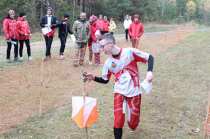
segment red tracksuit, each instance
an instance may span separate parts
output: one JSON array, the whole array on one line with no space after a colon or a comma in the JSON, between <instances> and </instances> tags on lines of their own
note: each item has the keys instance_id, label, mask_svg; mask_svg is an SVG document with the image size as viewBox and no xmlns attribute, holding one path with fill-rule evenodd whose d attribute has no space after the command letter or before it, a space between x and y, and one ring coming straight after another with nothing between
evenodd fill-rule
<instances>
[{"instance_id":1,"label":"red tracksuit","mask_svg":"<svg viewBox=\"0 0 210 139\"><path fill-rule=\"evenodd\" d=\"M102 34L109 32L109 21L106 21L102 19L98 19L97 22L97 28L101 30L100 31L102 32Z\"/></svg>"},{"instance_id":2,"label":"red tracksuit","mask_svg":"<svg viewBox=\"0 0 210 139\"><path fill-rule=\"evenodd\" d=\"M11 17L6 17L3 21L3 28L5 39L8 40L7 43L7 55L6 57L9 61L10 59L10 55L12 44L14 47L14 57L16 61L18 58L18 41L19 37L17 25L17 20L15 19L9 18Z\"/></svg>"},{"instance_id":3,"label":"red tracksuit","mask_svg":"<svg viewBox=\"0 0 210 139\"><path fill-rule=\"evenodd\" d=\"M104 20L104 21L103 25L104 29L105 32L109 32L109 21Z\"/></svg>"},{"instance_id":4,"label":"red tracksuit","mask_svg":"<svg viewBox=\"0 0 210 139\"><path fill-rule=\"evenodd\" d=\"M129 34L131 38L132 44L132 45L134 48L138 48L139 44L140 37L143 35L144 31L144 27L142 23L140 22L133 22L130 26L128 30L129 30Z\"/></svg>"},{"instance_id":5,"label":"red tracksuit","mask_svg":"<svg viewBox=\"0 0 210 139\"><path fill-rule=\"evenodd\" d=\"M19 40L29 40L30 39L30 35L31 33L29 25L27 21L26 20L25 21L23 17L19 17L17 23L18 26Z\"/></svg>"},{"instance_id":6,"label":"red tracksuit","mask_svg":"<svg viewBox=\"0 0 210 139\"><path fill-rule=\"evenodd\" d=\"M13 39L19 39L19 36L17 28L17 20L13 19L7 17L7 19L6 17L3 21L3 27L4 35L6 39L6 40Z\"/></svg>"},{"instance_id":7,"label":"red tracksuit","mask_svg":"<svg viewBox=\"0 0 210 139\"><path fill-rule=\"evenodd\" d=\"M103 19L99 19L96 21L97 27L100 31L103 31L104 29L103 30L104 26L104 20Z\"/></svg>"},{"instance_id":8,"label":"red tracksuit","mask_svg":"<svg viewBox=\"0 0 210 139\"><path fill-rule=\"evenodd\" d=\"M95 34L98 29L97 22L96 20L95 22L91 24L90 29L90 37L88 46L89 46L90 53L89 57L89 61L92 61L92 52L93 54L92 49L92 45L97 42L96 35ZM100 64L100 53L94 53L95 61L94 59L95 63L96 64Z\"/></svg>"},{"instance_id":9,"label":"red tracksuit","mask_svg":"<svg viewBox=\"0 0 210 139\"><path fill-rule=\"evenodd\" d=\"M29 25L27 19L26 21L23 17L19 17L17 23L19 36L19 40L20 46L19 51L20 57L22 57L23 49L24 42L25 42L27 49L28 56L31 56L30 41L30 37L31 39L30 35L31 33Z\"/></svg>"}]
</instances>

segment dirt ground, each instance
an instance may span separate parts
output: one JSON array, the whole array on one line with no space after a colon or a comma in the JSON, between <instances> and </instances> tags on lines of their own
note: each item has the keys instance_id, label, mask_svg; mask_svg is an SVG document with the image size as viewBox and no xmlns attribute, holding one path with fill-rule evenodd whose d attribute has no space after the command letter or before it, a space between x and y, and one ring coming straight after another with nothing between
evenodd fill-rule
<instances>
[{"instance_id":1,"label":"dirt ground","mask_svg":"<svg viewBox=\"0 0 210 139\"><path fill-rule=\"evenodd\" d=\"M82 85L80 78L81 72L85 70L94 73L99 74L98 67L86 65L83 67L74 68L72 65L72 58L73 50L70 48L65 60L61 61L54 57L51 61L43 63L41 58L15 66L3 68L0 72L0 133L4 133L15 127L23 122L30 117L38 115L47 111L51 109L60 107L68 103L71 98L71 96L76 94L76 92L80 92ZM156 56L162 53L170 47L172 47L183 40L191 34L194 30L194 26L179 26L174 30L168 31L164 33L148 34L143 37L140 48L146 51L151 53ZM131 46L130 42L126 42L123 37L118 37L119 46L123 47L127 47ZM39 49L40 42L31 45L38 45L32 49Z\"/></svg>"}]
</instances>

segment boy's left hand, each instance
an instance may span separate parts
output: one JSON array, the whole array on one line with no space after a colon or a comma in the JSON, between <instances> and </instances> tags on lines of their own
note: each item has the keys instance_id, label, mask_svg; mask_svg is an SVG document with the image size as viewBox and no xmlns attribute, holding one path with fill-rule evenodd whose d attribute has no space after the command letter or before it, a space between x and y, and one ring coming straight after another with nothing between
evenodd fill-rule
<instances>
[{"instance_id":1,"label":"boy's left hand","mask_svg":"<svg viewBox=\"0 0 210 139\"><path fill-rule=\"evenodd\" d=\"M148 71L146 76L146 80L149 82L152 82L153 78L153 74L152 71Z\"/></svg>"},{"instance_id":2,"label":"boy's left hand","mask_svg":"<svg viewBox=\"0 0 210 139\"><path fill-rule=\"evenodd\" d=\"M94 78L93 74L89 74L85 72L83 74L83 79L85 82L88 81L94 80L95 76Z\"/></svg>"}]
</instances>

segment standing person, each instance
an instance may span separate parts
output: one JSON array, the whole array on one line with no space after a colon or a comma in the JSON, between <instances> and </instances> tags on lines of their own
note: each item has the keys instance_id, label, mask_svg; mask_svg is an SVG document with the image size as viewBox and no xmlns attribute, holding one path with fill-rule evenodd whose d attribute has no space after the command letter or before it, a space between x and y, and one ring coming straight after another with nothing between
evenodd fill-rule
<instances>
[{"instance_id":1,"label":"standing person","mask_svg":"<svg viewBox=\"0 0 210 139\"><path fill-rule=\"evenodd\" d=\"M110 24L108 20L107 16L104 16L104 18L103 29L102 34L108 33L109 32L109 28Z\"/></svg>"},{"instance_id":2,"label":"standing person","mask_svg":"<svg viewBox=\"0 0 210 139\"><path fill-rule=\"evenodd\" d=\"M68 38L68 32L69 34L73 34L73 32L71 30L70 25L68 21L69 20L69 16L68 14L64 14L63 18L59 24L58 25L58 36L60 40L61 44L60 49L60 54L59 52L60 58L62 61L64 58L64 52L66 44L67 36Z\"/></svg>"},{"instance_id":3,"label":"standing person","mask_svg":"<svg viewBox=\"0 0 210 139\"><path fill-rule=\"evenodd\" d=\"M8 11L8 16L4 18L3 23L3 29L5 38L7 42L7 51L6 58L8 62L11 62L10 58L11 48L13 44L14 48L14 61L18 61L18 40L19 36L18 35L17 20L15 18L15 11L11 9L11 10Z\"/></svg>"},{"instance_id":4,"label":"standing person","mask_svg":"<svg viewBox=\"0 0 210 139\"><path fill-rule=\"evenodd\" d=\"M97 28L101 31L105 30L104 29L104 21L103 16L104 15L100 14L97 21Z\"/></svg>"},{"instance_id":5,"label":"standing person","mask_svg":"<svg viewBox=\"0 0 210 139\"><path fill-rule=\"evenodd\" d=\"M128 16L130 15L126 15L126 17L125 17L123 25L125 30L125 35L126 41L128 41L128 37L129 33L128 30L130 26L132 23L132 21L130 17Z\"/></svg>"},{"instance_id":6,"label":"standing person","mask_svg":"<svg viewBox=\"0 0 210 139\"><path fill-rule=\"evenodd\" d=\"M43 17L42 18L40 24L40 25L42 28L42 33L43 33L46 45L46 50L45 57L44 61L46 61L50 59L51 59L51 47L53 40L54 35L55 33L55 29L57 25L57 19L54 15L53 17L53 9L50 7L48 7L47 10L47 14Z\"/></svg>"},{"instance_id":7,"label":"standing person","mask_svg":"<svg viewBox=\"0 0 210 139\"><path fill-rule=\"evenodd\" d=\"M28 59L29 61L32 60L31 54L30 41L31 34L30 27L27 20L26 19L26 14L24 13L20 13L20 16L19 14L17 25L18 25L19 41L20 46L19 50L20 60L23 60L23 52L24 42L27 48Z\"/></svg>"},{"instance_id":8,"label":"standing person","mask_svg":"<svg viewBox=\"0 0 210 139\"><path fill-rule=\"evenodd\" d=\"M98 43L97 36L96 37L97 33L96 32L100 30L97 27L97 17L93 15L90 18L90 34L91 46L89 48L89 63L92 63L92 56L94 52L94 59L95 65L100 65L100 48Z\"/></svg>"},{"instance_id":9,"label":"standing person","mask_svg":"<svg viewBox=\"0 0 210 139\"><path fill-rule=\"evenodd\" d=\"M145 80L151 83L153 78L153 73L152 75L154 61L153 56L147 53L131 48L121 48L116 45L114 37L109 33L102 36L100 43L103 48L105 54L109 56L105 63L103 67L102 73L102 77L98 77L88 73L83 75L85 80L92 80L96 82L105 84L109 82L111 75L115 75L114 96L114 133L115 139L120 139L122 138L124 122L125 122L125 115L124 110L127 109L128 119L128 125L130 129L135 130L140 122L141 99L140 84L139 80L140 80L138 68L137 63L139 62L144 63L148 63L147 75Z\"/></svg>"},{"instance_id":10,"label":"standing person","mask_svg":"<svg viewBox=\"0 0 210 139\"><path fill-rule=\"evenodd\" d=\"M113 18L111 16L110 20L109 31L113 36L115 29L116 31L116 24Z\"/></svg>"},{"instance_id":11,"label":"standing person","mask_svg":"<svg viewBox=\"0 0 210 139\"><path fill-rule=\"evenodd\" d=\"M129 34L131 38L132 43L132 47L134 48L138 48L139 47L139 43L140 39L144 32L144 27L142 23L140 21L139 15L137 14L136 13L133 17L133 21L129 28Z\"/></svg>"},{"instance_id":12,"label":"standing person","mask_svg":"<svg viewBox=\"0 0 210 139\"><path fill-rule=\"evenodd\" d=\"M89 23L86 18L86 13L82 12L80 15L80 19L74 22L73 27L73 32L76 38L77 47L76 49L74 61L74 66L83 65L84 63L85 53L87 45L88 40L90 35L89 27Z\"/></svg>"}]
</instances>

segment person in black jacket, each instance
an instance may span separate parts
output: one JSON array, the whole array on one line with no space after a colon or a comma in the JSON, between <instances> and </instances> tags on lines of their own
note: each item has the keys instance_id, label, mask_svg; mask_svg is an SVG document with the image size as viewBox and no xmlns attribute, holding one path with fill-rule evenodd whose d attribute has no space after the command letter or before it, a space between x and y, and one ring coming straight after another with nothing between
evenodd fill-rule
<instances>
[{"instance_id":1,"label":"person in black jacket","mask_svg":"<svg viewBox=\"0 0 210 139\"><path fill-rule=\"evenodd\" d=\"M40 24L40 25L42 28L42 32L44 36L46 45L46 52L45 56L46 56L44 60L45 60L45 61L50 59L51 57L51 47L53 40L54 35L55 33L55 29L57 26L57 18L51 14L53 14L53 11L51 7L50 6L47 10L47 15L46 15L43 17L42 18Z\"/></svg>"},{"instance_id":2,"label":"person in black jacket","mask_svg":"<svg viewBox=\"0 0 210 139\"><path fill-rule=\"evenodd\" d=\"M68 38L68 32L69 34L73 34L73 33L70 28L70 25L68 21L69 20L69 16L68 14L64 14L63 18L59 24L58 25L58 36L60 40L61 44L60 49L60 59L63 60L64 58L64 52L66 44L67 36Z\"/></svg>"}]
</instances>

